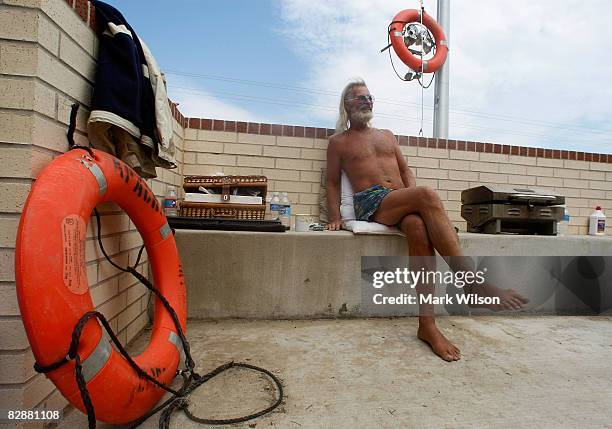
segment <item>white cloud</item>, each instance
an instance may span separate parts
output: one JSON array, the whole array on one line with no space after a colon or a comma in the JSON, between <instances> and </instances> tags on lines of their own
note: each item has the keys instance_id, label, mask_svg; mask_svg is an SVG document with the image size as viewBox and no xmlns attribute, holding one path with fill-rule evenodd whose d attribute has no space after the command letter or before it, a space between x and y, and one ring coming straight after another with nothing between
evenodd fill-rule
<instances>
[{"instance_id":1,"label":"white cloud","mask_svg":"<svg viewBox=\"0 0 612 429\"><path fill-rule=\"evenodd\" d=\"M450 103L451 111L449 137L514 144L572 148L605 152L612 151L612 127L606 123L612 115L612 57L607 54L612 37L611 14L605 1L538 1L516 0L511 3L486 0L455 1L451 2L450 61ZM350 77L363 76L378 101L375 106L378 126L391 128L396 133L415 135L420 127L421 88L416 83L405 83L396 78L389 63L388 54L379 52L387 43L386 29L392 17L403 8L416 8L419 4L385 0L279 0L283 24L282 32L293 48L311 65L308 84L313 89L340 92ZM311 115L332 125L335 120L334 114L312 109ZM425 110L424 135L432 135L431 110ZM337 105L338 100L330 101L329 97L314 96L313 104ZM425 1L426 12L436 17L436 1ZM433 106L433 86L425 92L425 106ZM581 129L568 129L563 127L598 127L600 134ZM390 99L412 104L399 106L381 102ZM457 109L481 112L480 116L461 114ZM486 115L503 115L506 120L494 120ZM408 117L409 119L388 118L383 115ZM396 66L405 70L397 60Z\"/></svg>"},{"instance_id":2,"label":"white cloud","mask_svg":"<svg viewBox=\"0 0 612 429\"><path fill-rule=\"evenodd\" d=\"M237 121L254 122L266 122L266 119L240 106L238 101L233 103L220 100L217 96L201 88L199 82L181 76L167 75L168 84L169 98L174 102L179 104L179 109L185 117L203 118L224 119Z\"/></svg>"}]
</instances>

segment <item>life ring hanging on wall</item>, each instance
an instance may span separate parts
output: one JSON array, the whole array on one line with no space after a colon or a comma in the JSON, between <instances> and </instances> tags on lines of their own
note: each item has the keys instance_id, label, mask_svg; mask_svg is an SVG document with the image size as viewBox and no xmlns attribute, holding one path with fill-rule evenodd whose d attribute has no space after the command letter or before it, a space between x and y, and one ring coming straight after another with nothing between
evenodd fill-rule
<instances>
[{"instance_id":1,"label":"life ring hanging on wall","mask_svg":"<svg viewBox=\"0 0 612 429\"><path fill-rule=\"evenodd\" d=\"M37 364L43 366L62 360L70 348L73 329L82 316L93 309L85 266L85 245L87 222L95 205L112 200L125 210L143 238L156 287L174 309L183 332L186 327L186 302L185 285L178 253L173 235L156 197L146 184L130 167L111 155L95 150L89 154L82 150L72 150L54 159L38 177L27 200L21 217L16 244L16 273L17 295L25 329ZM83 329L78 351L82 360L83 374L98 419L113 424L127 423L141 417L155 405L166 392L138 375L127 361L109 342L97 321L88 320ZM168 386L175 377L182 347L175 323L169 312L156 300L154 321L151 340L146 349L132 360L161 384ZM67 400L81 410L85 409L75 377L75 361L69 359L66 363L46 373Z\"/></svg>"},{"instance_id":2,"label":"life ring hanging on wall","mask_svg":"<svg viewBox=\"0 0 612 429\"><path fill-rule=\"evenodd\" d=\"M429 60L422 60L411 52L405 44L403 31L406 24L414 22L421 23L421 11L416 9L407 9L401 11L395 15L389 27L389 37L394 50L399 58L410 68L415 71L422 71L425 73L434 73L442 67L446 60L448 53L448 43L442 27L429 15L423 9L422 14L422 23L432 34L435 41L436 51L433 57Z\"/></svg>"}]
</instances>

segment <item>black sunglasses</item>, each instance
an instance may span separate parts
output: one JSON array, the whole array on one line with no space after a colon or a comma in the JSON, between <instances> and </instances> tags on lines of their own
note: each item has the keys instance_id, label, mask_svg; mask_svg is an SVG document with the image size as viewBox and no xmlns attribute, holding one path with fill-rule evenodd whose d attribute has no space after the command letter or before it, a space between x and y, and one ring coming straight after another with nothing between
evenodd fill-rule
<instances>
[{"instance_id":1,"label":"black sunglasses","mask_svg":"<svg viewBox=\"0 0 612 429\"><path fill-rule=\"evenodd\" d=\"M360 100L358 101L373 103L374 101L374 97L371 95L360 95L349 99L349 101Z\"/></svg>"}]
</instances>

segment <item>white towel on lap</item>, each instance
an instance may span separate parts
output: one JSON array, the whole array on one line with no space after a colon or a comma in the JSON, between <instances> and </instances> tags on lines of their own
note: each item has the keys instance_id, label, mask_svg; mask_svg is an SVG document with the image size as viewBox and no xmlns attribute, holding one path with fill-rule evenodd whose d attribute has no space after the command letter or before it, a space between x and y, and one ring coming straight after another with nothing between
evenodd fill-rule
<instances>
[{"instance_id":1,"label":"white towel on lap","mask_svg":"<svg viewBox=\"0 0 612 429\"><path fill-rule=\"evenodd\" d=\"M340 211L343 222L344 229L351 231L356 234L369 234L404 235L397 227L392 227L381 224L380 223L356 220L353 198L354 193L350 182L346 174L343 170L341 173L341 188L340 192L341 196L341 200Z\"/></svg>"}]
</instances>

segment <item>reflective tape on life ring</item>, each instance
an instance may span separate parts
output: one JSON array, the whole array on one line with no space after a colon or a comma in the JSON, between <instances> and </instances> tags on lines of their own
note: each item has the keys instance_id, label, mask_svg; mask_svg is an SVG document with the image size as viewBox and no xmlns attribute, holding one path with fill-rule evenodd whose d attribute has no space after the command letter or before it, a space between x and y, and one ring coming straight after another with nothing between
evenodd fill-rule
<instances>
[{"instance_id":1,"label":"reflective tape on life ring","mask_svg":"<svg viewBox=\"0 0 612 429\"><path fill-rule=\"evenodd\" d=\"M82 363L82 371L85 381L88 382L95 377L108 361L112 351L112 346L107 337L103 335L92 353Z\"/></svg>"},{"instance_id":2,"label":"reflective tape on life ring","mask_svg":"<svg viewBox=\"0 0 612 429\"><path fill-rule=\"evenodd\" d=\"M421 22L421 14L419 10L413 9L407 9L398 13L393 19L392 23L389 27L389 36L394 50L399 58L409 67L413 70L418 71L423 70L423 72L431 73L435 72L441 68L445 62L448 54L448 42L441 26L430 16L425 12L423 12L423 24L432 34L434 38L436 46L436 51L433 58L422 62L419 57L411 53L404 42L403 31L406 24Z\"/></svg>"},{"instance_id":3,"label":"reflective tape on life ring","mask_svg":"<svg viewBox=\"0 0 612 429\"><path fill-rule=\"evenodd\" d=\"M97 180L99 188L99 193L102 197L106 191L107 187L107 183L104 174L101 170L98 165L94 163L88 156L84 156L78 161L86 167L95 178Z\"/></svg>"},{"instance_id":4,"label":"reflective tape on life ring","mask_svg":"<svg viewBox=\"0 0 612 429\"><path fill-rule=\"evenodd\" d=\"M182 343L178 334L172 331L171 330L168 337L168 341L174 345L180 353L183 349Z\"/></svg>"}]
</instances>

